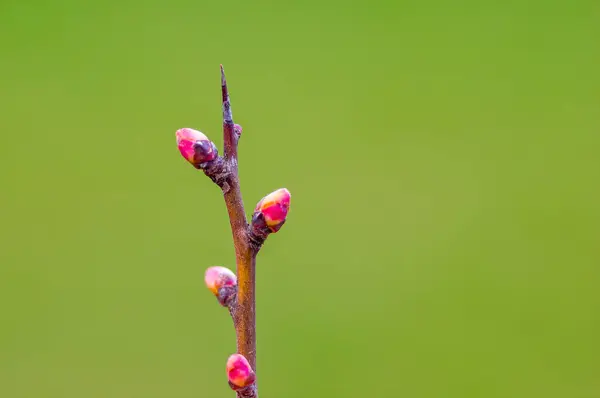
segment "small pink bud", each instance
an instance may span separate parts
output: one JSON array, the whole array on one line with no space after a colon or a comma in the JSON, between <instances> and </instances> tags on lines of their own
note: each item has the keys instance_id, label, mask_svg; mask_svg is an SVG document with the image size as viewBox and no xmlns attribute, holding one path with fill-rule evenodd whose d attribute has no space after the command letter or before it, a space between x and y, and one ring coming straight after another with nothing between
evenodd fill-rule
<instances>
[{"instance_id":1,"label":"small pink bud","mask_svg":"<svg viewBox=\"0 0 600 398\"><path fill-rule=\"evenodd\" d=\"M254 211L253 222L258 220L259 218L263 218L265 226L272 232L277 232L285 222L287 214L289 209L291 196L289 191L285 188L281 188L262 198L258 203Z\"/></svg>"},{"instance_id":2,"label":"small pink bud","mask_svg":"<svg viewBox=\"0 0 600 398\"><path fill-rule=\"evenodd\" d=\"M239 354L232 354L227 361L227 372L229 383L232 389L237 390L248 386L254 383L256 378L255 374L246 358Z\"/></svg>"},{"instance_id":3,"label":"small pink bud","mask_svg":"<svg viewBox=\"0 0 600 398\"><path fill-rule=\"evenodd\" d=\"M214 266L207 269L205 273L205 283L208 288L218 299L223 306L227 306L232 298L235 296L237 285L237 277L232 271L227 268L219 266Z\"/></svg>"},{"instance_id":4,"label":"small pink bud","mask_svg":"<svg viewBox=\"0 0 600 398\"><path fill-rule=\"evenodd\" d=\"M241 136L242 132L242 126L238 124L234 124L234 131L238 137L239 138Z\"/></svg>"},{"instance_id":5,"label":"small pink bud","mask_svg":"<svg viewBox=\"0 0 600 398\"><path fill-rule=\"evenodd\" d=\"M179 150L183 157L195 167L199 168L202 163L208 162L214 160L218 155L218 151L214 143L207 138L202 132L188 128L184 128L177 130L176 137Z\"/></svg>"}]
</instances>

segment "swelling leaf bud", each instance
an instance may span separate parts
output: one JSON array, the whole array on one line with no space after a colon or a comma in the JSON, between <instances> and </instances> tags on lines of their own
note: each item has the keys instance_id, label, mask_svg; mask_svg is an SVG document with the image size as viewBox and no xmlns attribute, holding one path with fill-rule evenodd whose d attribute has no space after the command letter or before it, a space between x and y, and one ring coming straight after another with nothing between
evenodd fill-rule
<instances>
[{"instance_id":1,"label":"swelling leaf bud","mask_svg":"<svg viewBox=\"0 0 600 398\"><path fill-rule=\"evenodd\" d=\"M238 124L234 124L234 131L237 137L240 138L242 133L242 126Z\"/></svg>"},{"instance_id":2,"label":"swelling leaf bud","mask_svg":"<svg viewBox=\"0 0 600 398\"><path fill-rule=\"evenodd\" d=\"M205 283L208 288L217 298L222 306L228 306L233 298L234 298L237 290L237 277L232 271L227 268L219 266L214 266L207 269L205 273Z\"/></svg>"},{"instance_id":3,"label":"swelling leaf bud","mask_svg":"<svg viewBox=\"0 0 600 398\"><path fill-rule=\"evenodd\" d=\"M239 354L232 354L227 361L227 374L230 387L234 390L238 390L249 386L255 382L255 374L246 358Z\"/></svg>"},{"instance_id":4,"label":"swelling leaf bud","mask_svg":"<svg viewBox=\"0 0 600 398\"><path fill-rule=\"evenodd\" d=\"M218 155L218 151L214 143L207 138L202 132L188 128L177 129L176 136L178 148L182 156L197 169L201 169L201 164L214 160Z\"/></svg>"},{"instance_id":5,"label":"swelling leaf bud","mask_svg":"<svg viewBox=\"0 0 600 398\"><path fill-rule=\"evenodd\" d=\"M265 233L273 233L278 231L285 222L289 208L291 196L289 191L285 188L281 188L262 198L258 203L254 211L252 222L253 229L258 233L262 232L261 229L267 229Z\"/></svg>"}]
</instances>

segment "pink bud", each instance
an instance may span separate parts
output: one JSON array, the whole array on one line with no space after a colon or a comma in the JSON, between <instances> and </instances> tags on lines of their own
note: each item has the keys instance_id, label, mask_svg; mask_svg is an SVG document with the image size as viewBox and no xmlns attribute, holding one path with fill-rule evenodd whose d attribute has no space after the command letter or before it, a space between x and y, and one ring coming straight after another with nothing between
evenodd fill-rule
<instances>
[{"instance_id":1,"label":"pink bud","mask_svg":"<svg viewBox=\"0 0 600 398\"><path fill-rule=\"evenodd\" d=\"M205 273L205 283L208 288L218 299L223 306L227 306L236 293L237 281L237 277L232 271L227 268L219 266L214 266L207 269Z\"/></svg>"},{"instance_id":2,"label":"pink bud","mask_svg":"<svg viewBox=\"0 0 600 398\"><path fill-rule=\"evenodd\" d=\"M184 128L177 130L176 137L179 150L183 157L195 167L199 168L202 163L208 162L214 160L218 155L218 151L214 143L207 138L202 132L188 128Z\"/></svg>"},{"instance_id":3,"label":"pink bud","mask_svg":"<svg viewBox=\"0 0 600 398\"><path fill-rule=\"evenodd\" d=\"M238 124L234 124L234 131L238 137L239 138L241 136L242 132L242 126Z\"/></svg>"},{"instance_id":4,"label":"pink bud","mask_svg":"<svg viewBox=\"0 0 600 398\"><path fill-rule=\"evenodd\" d=\"M271 232L277 232L284 223L289 209L291 196L289 190L282 188L275 191L261 199L258 203L254 211L254 215L253 219L257 219L257 216L262 216L266 225Z\"/></svg>"},{"instance_id":5,"label":"pink bud","mask_svg":"<svg viewBox=\"0 0 600 398\"><path fill-rule=\"evenodd\" d=\"M239 354L232 354L227 361L227 372L229 383L232 389L237 390L248 386L254 383L256 378L255 374L246 358Z\"/></svg>"}]
</instances>

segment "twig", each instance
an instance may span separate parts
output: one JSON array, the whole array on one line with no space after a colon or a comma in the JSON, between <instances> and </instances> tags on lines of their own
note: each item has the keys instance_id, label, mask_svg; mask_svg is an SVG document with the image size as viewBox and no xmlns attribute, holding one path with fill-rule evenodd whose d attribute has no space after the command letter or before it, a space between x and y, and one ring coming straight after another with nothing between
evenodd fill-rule
<instances>
[{"instance_id":1,"label":"twig","mask_svg":"<svg viewBox=\"0 0 600 398\"><path fill-rule=\"evenodd\" d=\"M205 281L209 289L215 294L222 305L228 307L232 317L237 337L237 354L231 356L227 365L229 384L236 391L239 398L258 398L256 378L255 274L256 257L268 235L278 231L285 222L290 202L290 194L284 187L264 197L255 208L250 225L246 219L240 186L238 171L238 144L241 136L242 128L233 122L229 93L223 68L221 64L221 83L223 118L224 156L219 156L215 145L204 134L192 129L181 129L177 131L177 141L180 152L194 167L201 170L222 189L231 227L236 258L237 276L225 267L210 267L205 274Z\"/></svg>"},{"instance_id":2,"label":"twig","mask_svg":"<svg viewBox=\"0 0 600 398\"><path fill-rule=\"evenodd\" d=\"M251 367L256 371L256 345L255 322L255 255L250 249L248 237L248 224L246 218L239 181L237 151L239 139L235 132L231 109L229 94L224 71L221 64L222 104L223 110L224 153L226 166L230 173L229 178L229 190L223 193L230 221L236 258L238 285L237 303L233 314L237 338L237 351L249 361Z\"/></svg>"}]
</instances>

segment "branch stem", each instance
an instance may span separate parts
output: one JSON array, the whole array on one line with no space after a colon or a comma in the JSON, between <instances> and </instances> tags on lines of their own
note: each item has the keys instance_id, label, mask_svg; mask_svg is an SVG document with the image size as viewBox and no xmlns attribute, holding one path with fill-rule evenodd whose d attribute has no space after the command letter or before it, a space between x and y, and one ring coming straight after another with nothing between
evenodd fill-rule
<instances>
[{"instance_id":1,"label":"branch stem","mask_svg":"<svg viewBox=\"0 0 600 398\"><path fill-rule=\"evenodd\" d=\"M246 358L256 373L256 335L255 312L255 271L256 253L251 247L249 240L249 228L245 213L239 181L237 151L239 136L236 132L232 117L231 106L223 67L221 64L221 77L223 112L224 160L228 173L228 189L223 189L225 202L230 220L236 259L238 287L237 300L232 314L237 338L237 352ZM254 389L254 397L258 398L258 393Z\"/></svg>"},{"instance_id":2,"label":"branch stem","mask_svg":"<svg viewBox=\"0 0 600 398\"><path fill-rule=\"evenodd\" d=\"M256 374L256 335L255 312L255 256L251 255L249 266L244 265L242 266L238 265L238 284L237 305L234 320L234 324L236 329L238 353L243 354Z\"/></svg>"}]
</instances>

